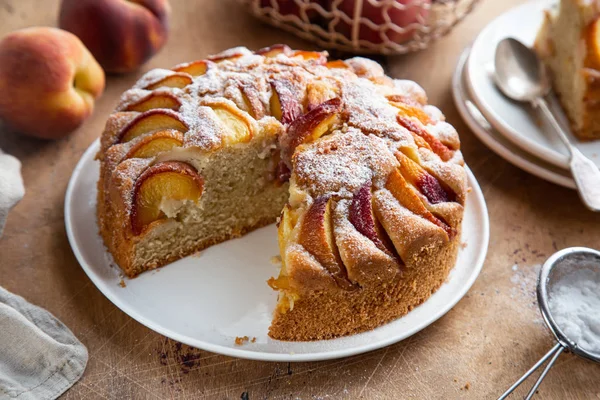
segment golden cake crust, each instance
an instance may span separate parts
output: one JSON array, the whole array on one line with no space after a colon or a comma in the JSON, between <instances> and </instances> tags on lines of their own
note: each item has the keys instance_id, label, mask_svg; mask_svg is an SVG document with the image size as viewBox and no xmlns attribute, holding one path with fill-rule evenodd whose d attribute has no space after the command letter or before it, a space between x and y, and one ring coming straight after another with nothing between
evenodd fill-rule
<instances>
[{"instance_id":1,"label":"golden cake crust","mask_svg":"<svg viewBox=\"0 0 600 400\"><path fill-rule=\"evenodd\" d=\"M458 135L439 110L427 104L425 92L413 82L388 78L378 63L362 58L327 63L326 53L294 51L283 45L252 52L244 48L235 48L201 61L179 65L172 70L153 70L141 78L124 96L107 122L97 157L101 162L97 209L100 232L116 263L131 277L275 221L280 202L288 200L278 224L282 266L279 276L268 283L279 292L279 301L269 335L279 340L317 340L365 331L405 314L423 301L443 283L456 260L466 193L466 178ZM211 168L223 153L244 156L246 149L254 149L254 159L264 160L254 170L257 187L245 186L244 198L273 195L273 209L262 212L264 207L237 217L214 217L218 207L209 200L223 194L222 185ZM147 171L166 171L161 165L182 162L197 172L199 177L188 181L182 173L177 185ZM141 192L148 175L181 194L175 200L155 187ZM227 226L212 230L205 224L210 218L228 219ZM202 232L189 236L188 231Z\"/></svg>"}]
</instances>

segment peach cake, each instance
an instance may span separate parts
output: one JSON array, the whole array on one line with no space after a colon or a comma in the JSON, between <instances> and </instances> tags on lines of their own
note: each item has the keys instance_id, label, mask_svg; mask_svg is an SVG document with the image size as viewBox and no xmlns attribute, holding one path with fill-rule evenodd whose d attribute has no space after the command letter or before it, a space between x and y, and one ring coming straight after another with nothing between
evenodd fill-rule
<instances>
[{"instance_id":1,"label":"peach cake","mask_svg":"<svg viewBox=\"0 0 600 400\"><path fill-rule=\"evenodd\" d=\"M535 46L537 52L550 69L553 86L558 96L562 106L570 121L573 133L581 140L600 139L600 2L596 0L562 0L557 9L545 11L544 21L536 39Z\"/></svg>"},{"instance_id":2,"label":"peach cake","mask_svg":"<svg viewBox=\"0 0 600 400\"><path fill-rule=\"evenodd\" d=\"M279 274L267 283L280 294L268 335L279 340L319 340L362 332L401 316L428 298L443 283L454 264L457 255L466 190L466 176L457 133L438 109L428 104L424 91L414 82L387 77L379 64L364 58L329 61L325 52L294 51L282 44L254 52L236 47L201 61L150 71L123 95L115 112L110 116L101 140L97 212L101 234L116 262L129 278L278 220L278 236L282 266Z\"/></svg>"}]
</instances>

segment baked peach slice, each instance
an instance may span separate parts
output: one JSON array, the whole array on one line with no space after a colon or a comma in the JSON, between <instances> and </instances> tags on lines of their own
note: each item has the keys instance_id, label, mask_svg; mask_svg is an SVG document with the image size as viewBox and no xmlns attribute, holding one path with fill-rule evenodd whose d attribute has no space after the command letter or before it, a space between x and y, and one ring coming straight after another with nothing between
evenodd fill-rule
<instances>
[{"instance_id":1,"label":"baked peach slice","mask_svg":"<svg viewBox=\"0 0 600 400\"><path fill-rule=\"evenodd\" d=\"M309 111L315 108L320 104L332 98L338 97L339 93L333 85L325 81L316 80L307 84L306 93L306 107L308 111Z\"/></svg>"},{"instance_id":2,"label":"baked peach slice","mask_svg":"<svg viewBox=\"0 0 600 400\"><path fill-rule=\"evenodd\" d=\"M302 114L303 110L302 106L298 100L297 90L288 81L282 80L276 80L271 82L272 93L270 100L270 111L271 115L284 124L288 124Z\"/></svg>"},{"instance_id":3,"label":"baked peach slice","mask_svg":"<svg viewBox=\"0 0 600 400\"><path fill-rule=\"evenodd\" d=\"M131 213L131 220L132 230L135 235L139 235L149 225L155 221L168 217L161 209L161 205L166 201L198 202L203 191L204 181L194 168L187 163L176 161L166 161L154 165L145 170L137 179L134 188Z\"/></svg>"},{"instance_id":4,"label":"baked peach slice","mask_svg":"<svg viewBox=\"0 0 600 400\"><path fill-rule=\"evenodd\" d=\"M340 287L347 289L352 289L356 287L348 280L347 273L342 261L335 241L333 224L332 219L332 210L334 199L330 196L321 196L315 200L305 213L298 235L298 243L314 256L317 260L332 276Z\"/></svg>"},{"instance_id":5,"label":"baked peach slice","mask_svg":"<svg viewBox=\"0 0 600 400\"><path fill-rule=\"evenodd\" d=\"M251 139L252 136L250 127L246 121L238 114L240 113L235 111L229 106L224 104L222 105L212 105L210 106L219 119L226 128L226 134L222 139L223 144L233 144L247 142Z\"/></svg>"},{"instance_id":6,"label":"baked peach slice","mask_svg":"<svg viewBox=\"0 0 600 400\"><path fill-rule=\"evenodd\" d=\"M197 61L180 64L171 69L176 72L186 73L193 77L204 75L207 71L212 63L207 60L199 60Z\"/></svg>"},{"instance_id":7,"label":"baked peach slice","mask_svg":"<svg viewBox=\"0 0 600 400\"><path fill-rule=\"evenodd\" d=\"M176 111L181 107L181 103L176 97L169 93L150 93L149 95L143 98L136 102L131 104L126 107L125 111L145 112L153 109L159 109L157 108L170 109Z\"/></svg>"},{"instance_id":8,"label":"baked peach slice","mask_svg":"<svg viewBox=\"0 0 600 400\"><path fill-rule=\"evenodd\" d=\"M291 57L295 57L299 56L305 60L313 60L317 62L317 64L321 65L325 65L327 62L327 57L323 52L309 51L298 50L292 52Z\"/></svg>"},{"instance_id":9,"label":"baked peach slice","mask_svg":"<svg viewBox=\"0 0 600 400\"><path fill-rule=\"evenodd\" d=\"M135 118L122 129L119 135L118 142L125 143L143 134L162 130L171 129L179 131L183 133L187 132L189 128L180 118L178 114L170 110L162 109L155 109L144 112Z\"/></svg>"},{"instance_id":10,"label":"baked peach slice","mask_svg":"<svg viewBox=\"0 0 600 400\"><path fill-rule=\"evenodd\" d=\"M395 152L396 157L400 163L399 170L405 180L419 190L431 204L435 204L453 201L455 200L455 195L449 191L445 190L437 179L418 164L401 152Z\"/></svg>"},{"instance_id":11,"label":"baked peach slice","mask_svg":"<svg viewBox=\"0 0 600 400\"><path fill-rule=\"evenodd\" d=\"M245 103L250 115L256 119L261 119L265 114L265 108L260 98L259 93L256 88L250 85L240 85L240 89L244 103Z\"/></svg>"},{"instance_id":12,"label":"baked peach slice","mask_svg":"<svg viewBox=\"0 0 600 400\"><path fill-rule=\"evenodd\" d=\"M422 108L417 106L408 104L403 102L395 101L390 100L390 104L396 108L400 111L399 115L406 117L415 118L425 125L431 123L431 119L429 117Z\"/></svg>"},{"instance_id":13,"label":"baked peach slice","mask_svg":"<svg viewBox=\"0 0 600 400\"><path fill-rule=\"evenodd\" d=\"M596 18L593 22L589 24L586 30L585 37L587 48L587 53L585 63L586 67L596 69L600 69L600 19Z\"/></svg>"},{"instance_id":14,"label":"baked peach slice","mask_svg":"<svg viewBox=\"0 0 600 400\"><path fill-rule=\"evenodd\" d=\"M399 258L389 238L381 225L374 215L372 196L372 185L370 181L364 184L354 195L349 210L349 221L359 232L373 242L381 251L398 260Z\"/></svg>"},{"instance_id":15,"label":"baked peach slice","mask_svg":"<svg viewBox=\"0 0 600 400\"><path fill-rule=\"evenodd\" d=\"M320 104L307 113L294 120L280 138L280 142L282 153L282 158L290 168L291 166L291 159L295 150L299 145L313 141L321 137L332 129L339 121L339 114L342 109L342 101L338 96Z\"/></svg>"},{"instance_id":16,"label":"baked peach slice","mask_svg":"<svg viewBox=\"0 0 600 400\"><path fill-rule=\"evenodd\" d=\"M272 277L267 281L270 287L276 290L282 290L289 289L289 280L287 276L287 271L285 265L285 259L286 249L294 228L297 222L297 215L287 203L282 212L280 218L277 224L278 232L278 240L282 265L279 276L276 279Z\"/></svg>"},{"instance_id":17,"label":"baked peach slice","mask_svg":"<svg viewBox=\"0 0 600 400\"><path fill-rule=\"evenodd\" d=\"M402 115L398 115L397 118L398 123L408 130L413 136L422 138L428 145L430 149L442 159L442 161L448 161L453 157L453 152L439 140L425 129L419 123L408 117Z\"/></svg>"},{"instance_id":18,"label":"baked peach slice","mask_svg":"<svg viewBox=\"0 0 600 400\"><path fill-rule=\"evenodd\" d=\"M336 68L341 69L350 69L350 67L342 60L333 60L326 63L325 66L330 69Z\"/></svg>"},{"instance_id":19,"label":"baked peach slice","mask_svg":"<svg viewBox=\"0 0 600 400\"><path fill-rule=\"evenodd\" d=\"M183 145L183 135L181 132L173 130L166 130L162 131L159 131L151 135L146 136L133 146L126 154L125 158L148 158L153 157L161 153Z\"/></svg>"},{"instance_id":20,"label":"baked peach slice","mask_svg":"<svg viewBox=\"0 0 600 400\"><path fill-rule=\"evenodd\" d=\"M398 201L402 205L413 213L422 217L443 229L450 237L453 233L453 229L444 222L432 214L423 203L413 187L405 179L398 169L394 169L389 175L386 183L386 187Z\"/></svg>"},{"instance_id":21,"label":"baked peach slice","mask_svg":"<svg viewBox=\"0 0 600 400\"><path fill-rule=\"evenodd\" d=\"M254 53L266 57L275 57L280 54L289 55L293 53L293 50L288 46L284 44L276 44L271 46L259 49Z\"/></svg>"},{"instance_id":22,"label":"baked peach slice","mask_svg":"<svg viewBox=\"0 0 600 400\"><path fill-rule=\"evenodd\" d=\"M183 88L189 85L193 82L192 76L186 73L182 72L178 72L166 76L158 81L151 84L145 87L144 89L151 90L162 88Z\"/></svg>"}]
</instances>

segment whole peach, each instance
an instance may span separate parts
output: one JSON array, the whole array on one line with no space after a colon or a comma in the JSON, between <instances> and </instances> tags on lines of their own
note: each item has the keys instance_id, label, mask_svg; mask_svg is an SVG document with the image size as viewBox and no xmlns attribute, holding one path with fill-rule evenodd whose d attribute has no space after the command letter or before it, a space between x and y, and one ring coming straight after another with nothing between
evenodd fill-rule
<instances>
[{"instance_id":1,"label":"whole peach","mask_svg":"<svg viewBox=\"0 0 600 400\"><path fill-rule=\"evenodd\" d=\"M87 47L106 71L120 73L133 71L148 60L161 49L167 40L168 32L167 21L170 8L167 0L63 0L60 8L59 23L60 27L77 35Z\"/></svg>"},{"instance_id":2,"label":"whole peach","mask_svg":"<svg viewBox=\"0 0 600 400\"><path fill-rule=\"evenodd\" d=\"M415 32L415 28L413 24L420 24L425 22L429 14L429 6L433 0L362 0L362 8L360 11L360 17L368 19L374 24L380 26L386 24L386 17L388 17L390 22L398 27L406 29L402 32L399 32L387 27L381 30L371 28L365 23L360 24L358 35L358 39L367 41L376 44L383 43L386 37L389 41L397 43L402 43L411 39ZM344 12L352 19L355 11L356 0L344 0L338 5L338 9ZM336 28L341 33L352 40L352 27L341 19Z\"/></svg>"},{"instance_id":3,"label":"whole peach","mask_svg":"<svg viewBox=\"0 0 600 400\"><path fill-rule=\"evenodd\" d=\"M78 38L71 33L54 28L34 27L13 32L4 37L0 42L0 118L8 124L23 133L42 138L50 139L63 137L79 126L93 111L94 101L103 92L105 81L104 71Z\"/></svg>"}]
</instances>

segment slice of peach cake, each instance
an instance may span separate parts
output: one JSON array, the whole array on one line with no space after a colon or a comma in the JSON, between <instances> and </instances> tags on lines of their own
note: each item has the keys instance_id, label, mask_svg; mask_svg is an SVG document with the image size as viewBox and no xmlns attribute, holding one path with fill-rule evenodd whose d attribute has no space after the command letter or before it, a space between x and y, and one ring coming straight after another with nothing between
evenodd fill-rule
<instances>
[{"instance_id":1,"label":"slice of peach cake","mask_svg":"<svg viewBox=\"0 0 600 400\"><path fill-rule=\"evenodd\" d=\"M424 91L414 82L387 77L379 64L364 58L329 61L325 52L294 51L282 44L254 52L238 47L200 61L149 72L123 95L116 111L110 116L101 140L97 212L101 235L116 262L130 278L277 220L282 264L280 274L267 283L280 294L269 336L283 340L314 340L337 337L367 330L403 315L428 298L444 281L456 261L466 190L466 177L457 133L438 109L428 104Z\"/></svg>"}]
</instances>

